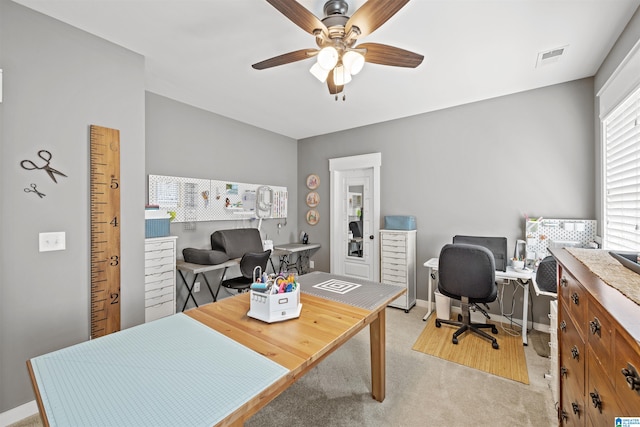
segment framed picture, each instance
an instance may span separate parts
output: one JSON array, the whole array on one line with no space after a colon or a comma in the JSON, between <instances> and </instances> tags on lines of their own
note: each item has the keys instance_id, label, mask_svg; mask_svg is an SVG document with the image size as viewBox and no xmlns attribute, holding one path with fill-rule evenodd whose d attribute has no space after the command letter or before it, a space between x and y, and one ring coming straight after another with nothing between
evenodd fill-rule
<instances>
[{"instance_id":1,"label":"framed picture","mask_svg":"<svg viewBox=\"0 0 640 427\"><path fill-rule=\"evenodd\" d=\"M318 206L319 202L319 195L317 192L313 191L307 194L306 199L306 203L309 207L313 208Z\"/></svg>"},{"instance_id":2,"label":"framed picture","mask_svg":"<svg viewBox=\"0 0 640 427\"><path fill-rule=\"evenodd\" d=\"M315 225L318 223L319 219L319 215L318 211L314 209L310 209L307 213L306 215L306 219L307 223L311 225Z\"/></svg>"},{"instance_id":3,"label":"framed picture","mask_svg":"<svg viewBox=\"0 0 640 427\"><path fill-rule=\"evenodd\" d=\"M320 180L318 176L315 174L311 174L307 177L306 181L306 185L310 190L314 190L318 188L320 184Z\"/></svg>"}]
</instances>

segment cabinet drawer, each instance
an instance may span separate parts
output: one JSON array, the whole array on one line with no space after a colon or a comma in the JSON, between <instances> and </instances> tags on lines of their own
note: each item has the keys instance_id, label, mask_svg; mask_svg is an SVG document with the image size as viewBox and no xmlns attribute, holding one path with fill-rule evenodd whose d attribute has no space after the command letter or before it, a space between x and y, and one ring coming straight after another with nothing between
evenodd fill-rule
<instances>
[{"instance_id":1,"label":"cabinet drawer","mask_svg":"<svg viewBox=\"0 0 640 427\"><path fill-rule=\"evenodd\" d=\"M614 392L609 380L608 376L601 367L593 353L590 350L588 366L589 377L587 391L585 398L585 405L587 409L587 413L594 426L615 426L614 418L621 415L621 412Z\"/></svg>"},{"instance_id":2,"label":"cabinet drawer","mask_svg":"<svg viewBox=\"0 0 640 427\"><path fill-rule=\"evenodd\" d=\"M570 315L574 320L580 334L584 339L587 326L586 318L587 314L587 296L585 291L576 279L565 271L561 269L560 280L560 290L562 301L567 308Z\"/></svg>"},{"instance_id":3,"label":"cabinet drawer","mask_svg":"<svg viewBox=\"0 0 640 427\"><path fill-rule=\"evenodd\" d=\"M402 253L392 252L384 252L384 250L381 254L381 259L382 257L383 262L404 263L406 263L406 254Z\"/></svg>"},{"instance_id":4,"label":"cabinet drawer","mask_svg":"<svg viewBox=\"0 0 640 427\"><path fill-rule=\"evenodd\" d=\"M173 272L175 268L175 266L171 263L164 263L160 264L152 265L145 264L145 275L153 275L169 271Z\"/></svg>"},{"instance_id":5,"label":"cabinet drawer","mask_svg":"<svg viewBox=\"0 0 640 427\"><path fill-rule=\"evenodd\" d=\"M397 285L406 286L407 282L407 280L405 276L397 276L385 274L381 277L381 282L384 283Z\"/></svg>"},{"instance_id":6,"label":"cabinet drawer","mask_svg":"<svg viewBox=\"0 0 640 427\"><path fill-rule=\"evenodd\" d=\"M146 241L145 244L145 252L151 251L155 251L169 249L173 250L175 242L172 240L168 241L164 241L152 242Z\"/></svg>"},{"instance_id":7,"label":"cabinet drawer","mask_svg":"<svg viewBox=\"0 0 640 427\"><path fill-rule=\"evenodd\" d=\"M150 259L145 260L145 267L154 267L160 265L168 265L173 267L175 264L175 260L173 256L164 256L166 257L161 257Z\"/></svg>"},{"instance_id":8,"label":"cabinet drawer","mask_svg":"<svg viewBox=\"0 0 640 427\"><path fill-rule=\"evenodd\" d=\"M145 284L145 292L154 291L154 290L164 288L168 286L172 288L173 288L174 281L172 277L167 279L156 281L152 281Z\"/></svg>"},{"instance_id":9,"label":"cabinet drawer","mask_svg":"<svg viewBox=\"0 0 640 427\"><path fill-rule=\"evenodd\" d=\"M640 391L633 390L629 387L625 376L622 372L622 369L627 369L630 363L640 376L640 349L637 343L621 331L616 331L616 337L612 373L615 389L619 397L621 406L625 409L625 414L629 414L629 416L636 416L640 415Z\"/></svg>"},{"instance_id":10,"label":"cabinet drawer","mask_svg":"<svg viewBox=\"0 0 640 427\"><path fill-rule=\"evenodd\" d=\"M148 307L145 310L145 322L148 322L164 317L174 314L174 301L168 301L163 303Z\"/></svg>"},{"instance_id":11,"label":"cabinet drawer","mask_svg":"<svg viewBox=\"0 0 640 427\"><path fill-rule=\"evenodd\" d=\"M384 242L400 242L404 245L406 241L406 235L398 233L381 233L381 240Z\"/></svg>"},{"instance_id":12,"label":"cabinet drawer","mask_svg":"<svg viewBox=\"0 0 640 427\"><path fill-rule=\"evenodd\" d=\"M145 284L148 284L154 282L162 281L167 279L172 280L174 277L175 273L173 269L169 270L161 271L159 271L149 274L148 272L145 276Z\"/></svg>"},{"instance_id":13,"label":"cabinet drawer","mask_svg":"<svg viewBox=\"0 0 640 427\"><path fill-rule=\"evenodd\" d=\"M561 426L574 427L585 426L585 422L586 416L583 396L579 394L576 390L571 387L566 385L563 383L562 388L561 401L562 399L561 416Z\"/></svg>"},{"instance_id":14,"label":"cabinet drawer","mask_svg":"<svg viewBox=\"0 0 640 427\"><path fill-rule=\"evenodd\" d=\"M156 305L169 301L173 302L174 300L173 290L172 286L167 288L163 288L148 292L145 292L145 307Z\"/></svg>"},{"instance_id":15,"label":"cabinet drawer","mask_svg":"<svg viewBox=\"0 0 640 427\"><path fill-rule=\"evenodd\" d=\"M604 312L598 304L590 303L588 308L587 325L588 343L593 350L593 355L598 358L599 362L606 371L610 371L612 359L612 347L613 325L609 315ZM609 377L609 381L613 382L613 378Z\"/></svg>"},{"instance_id":16,"label":"cabinet drawer","mask_svg":"<svg viewBox=\"0 0 640 427\"><path fill-rule=\"evenodd\" d=\"M584 343L571 319L568 315L565 307L561 306L559 322L559 330L558 335L560 352L559 354L561 375L563 379L563 384L569 384L582 395L584 395L585 365L586 355Z\"/></svg>"},{"instance_id":17,"label":"cabinet drawer","mask_svg":"<svg viewBox=\"0 0 640 427\"><path fill-rule=\"evenodd\" d=\"M165 249L163 250L145 251L145 260L150 260L160 258L173 258L174 256L174 250L172 249Z\"/></svg>"},{"instance_id":18,"label":"cabinet drawer","mask_svg":"<svg viewBox=\"0 0 640 427\"><path fill-rule=\"evenodd\" d=\"M407 272L407 267L406 262L405 262L398 260L397 262L389 260L384 260L381 266L383 271L384 270L391 271L400 272L403 274Z\"/></svg>"}]
</instances>

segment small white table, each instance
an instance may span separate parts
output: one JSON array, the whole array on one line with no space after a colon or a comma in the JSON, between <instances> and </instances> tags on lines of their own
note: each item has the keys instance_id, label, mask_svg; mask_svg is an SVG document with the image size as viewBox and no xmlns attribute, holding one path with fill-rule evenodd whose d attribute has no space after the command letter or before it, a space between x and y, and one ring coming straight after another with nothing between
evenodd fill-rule
<instances>
[{"instance_id":1,"label":"small white table","mask_svg":"<svg viewBox=\"0 0 640 427\"><path fill-rule=\"evenodd\" d=\"M533 280L533 271L529 269L521 270L516 270L509 265L505 271L495 271L495 276L496 280L500 279L509 281L523 288L523 302L522 325L522 339L524 345L528 345L527 330L528 303L529 295L529 285ZM434 288L435 277L435 273L438 269L438 258L432 258L422 264L429 269L428 280L428 311L422 320L427 320L432 311L432 296Z\"/></svg>"},{"instance_id":2,"label":"small white table","mask_svg":"<svg viewBox=\"0 0 640 427\"><path fill-rule=\"evenodd\" d=\"M319 249L322 245L315 243L310 243L306 244L300 243L289 243L287 244L278 244L274 246L273 254L280 257L280 262L279 271L287 271L289 267L294 267L300 275L307 273L307 269L311 252L313 250ZM290 256L296 254L296 258L295 262L291 262Z\"/></svg>"}]
</instances>

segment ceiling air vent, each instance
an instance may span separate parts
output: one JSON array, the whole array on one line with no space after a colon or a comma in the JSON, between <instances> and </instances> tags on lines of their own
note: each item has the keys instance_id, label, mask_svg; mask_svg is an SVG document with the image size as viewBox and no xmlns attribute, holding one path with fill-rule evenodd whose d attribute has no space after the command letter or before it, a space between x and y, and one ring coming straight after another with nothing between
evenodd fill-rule
<instances>
[{"instance_id":1,"label":"ceiling air vent","mask_svg":"<svg viewBox=\"0 0 640 427\"><path fill-rule=\"evenodd\" d=\"M536 68L553 63L557 62L560 58L565 52L568 46L568 45L546 51L539 52L537 57Z\"/></svg>"}]
</instances>

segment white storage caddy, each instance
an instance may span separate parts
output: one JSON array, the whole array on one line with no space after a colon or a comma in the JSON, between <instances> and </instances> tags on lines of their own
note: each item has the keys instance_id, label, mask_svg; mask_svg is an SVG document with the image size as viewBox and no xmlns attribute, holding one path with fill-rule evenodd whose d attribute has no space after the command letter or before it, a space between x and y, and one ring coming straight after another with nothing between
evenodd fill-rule
<instances>
[{"instance_id":1,"label":"white storage caddy","mask_svg":"<svg viewBox=\"0 0 640 427\"><path fill-rule=\"evenodd\" d=\"M273 323L300 317L302 305L300 302L300 288L298 284L295 290L291 292L271 294L254 290L250 290L250 311L246 314L250 317L269 323Z\"/></svg>"}]
</instances>

